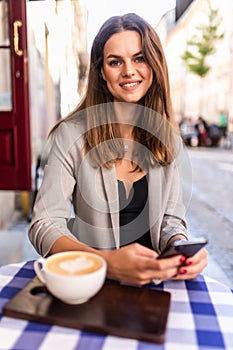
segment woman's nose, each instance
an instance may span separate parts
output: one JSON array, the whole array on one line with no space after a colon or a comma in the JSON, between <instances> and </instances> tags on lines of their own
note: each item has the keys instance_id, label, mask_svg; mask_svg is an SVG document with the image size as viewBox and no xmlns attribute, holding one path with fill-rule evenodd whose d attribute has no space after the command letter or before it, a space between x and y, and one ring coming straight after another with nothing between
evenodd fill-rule
<instances>
[{"instance_id":1,"label":"woman's nose","mask_svg":"<svg viewBox=\"0 0 233 350\"><path fill-rule=\"evenodd\" d=\"M132 63L130 62L128 62L124 64L122 72L122 76L125 77L130 77L134 75L135 74L135 70Z\"/></svg>"}]
</instances>

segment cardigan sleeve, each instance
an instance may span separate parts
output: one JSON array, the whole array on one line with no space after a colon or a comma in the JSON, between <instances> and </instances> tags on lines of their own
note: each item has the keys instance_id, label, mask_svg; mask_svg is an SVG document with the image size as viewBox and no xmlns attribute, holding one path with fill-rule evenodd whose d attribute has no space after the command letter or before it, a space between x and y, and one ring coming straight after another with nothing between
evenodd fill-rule
<instances>
[{"instance_id":1,"label":"cardigan sleeve","mask_svg":"<svg viewBox=\"0 0 233 350\"><path fill-rule=\"evenodd\" d=\"M186 214L186 209L183 197L183 167L190 167L190 165L184 149L181 142L179 152L177 156L171 165L169 165L169 170L170 174L169 179L166 184L168 192L166 205L164 213L162 220L160 238L160 249L162 252L165 248L169 239L175 235L180 234L184 235L188 240L187 224L185 216ZM189 168L185 170L189 172Z\"/></svg>"},{"instance_id":2,"label":"cardigan sleeve","mask_svg":"<svg viewBox=\"0 0 233 350\"><path fill-rule=\"evenodd\" d=\"M31 224L30 222L28 235L31 242L40 255L47 256L54 242L60 237L64 235L74 237L67 227L67 223L70 217L72 205L71 198L76 182L74 174L74 155L71 154L70 150L74 149L75 145L78 141L78 137L73 137L70 126L65 123L61 123L59 127L57 128L53 137L52 145L48 156L48 160L45 166L43 180L34 205ZM78 160L77 151L76 153L76 164Z\"/></svg>"}]
</instances>

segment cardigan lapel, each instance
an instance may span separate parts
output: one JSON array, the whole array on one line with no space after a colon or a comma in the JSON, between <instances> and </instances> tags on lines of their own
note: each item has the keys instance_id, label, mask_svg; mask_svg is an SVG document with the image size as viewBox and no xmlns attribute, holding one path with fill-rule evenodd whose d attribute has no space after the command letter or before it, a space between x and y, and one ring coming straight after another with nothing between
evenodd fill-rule
<instances>
[{"instance_id":1,"label":"cardigan lapel","mask_svg":"<svg viewBox=\"0 0 233 350\"><path fill-rule=\"evenodd\" d=\"M159 247L159 236L156 228L161 220L161 216L163 212L164 208L165 198L164 199L165 191L163 190L165 183L165 175L162 167L157 167L149 168L149 182L148 186L149 208L149 216L151 235L152 243L154 247Z\"/></svg>"},{"instance_id":2,"label":"cardigan lapel","mask_svg":"<svg viewBox=\"0 0 233 350\"><path fill-rule=\"evenodd\" d=\"M120 244L119 239L119 205L118 192L117 181L115 167L114 165L111 169L106 169L105 167L101 167L102 174L103 178L103 183L105 190L107 200L109 207L109 214L111 218L112 228L114 236L116 247L118 249Z\"/></svg>"}]
</instances>

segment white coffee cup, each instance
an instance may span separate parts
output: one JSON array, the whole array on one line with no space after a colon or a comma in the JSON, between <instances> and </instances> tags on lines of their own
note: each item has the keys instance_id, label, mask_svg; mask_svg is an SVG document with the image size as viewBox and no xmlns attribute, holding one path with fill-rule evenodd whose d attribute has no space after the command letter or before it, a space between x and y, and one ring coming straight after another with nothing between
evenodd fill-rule
<instances>
[{"instance_id":1,"label":"white coffee cup","mask_svg":"<svg viewBox=\"0 0 233 350\"><path fill-rule=\"evenodd\" d=\"M96 294L103 286L106 276L107 265L105 260L97 254L80 251L71 251L67 252L63 252L52 255L47 258L40 258L34 262L34 269L38 277L43 284L45 284L50 293L64 302L70 304L80 304L85 302Z\"/></svg>"}]
</instances>

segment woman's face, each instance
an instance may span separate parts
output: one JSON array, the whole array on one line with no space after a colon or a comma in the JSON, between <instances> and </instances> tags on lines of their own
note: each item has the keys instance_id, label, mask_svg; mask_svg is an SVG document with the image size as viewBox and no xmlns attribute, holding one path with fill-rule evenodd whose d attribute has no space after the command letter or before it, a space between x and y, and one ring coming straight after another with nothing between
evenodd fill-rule
<instances>
[{"instance_id":1,"label":"woman's face","mask_svg":"<svg viewBox=\"0 0 233 350\"><path fill-rule=\"evenodd\" d=\"M127 30L113 35L109 38L104 47L102 75L107 84L108 89L114 97L114 101L121 102L127 102L136 103L146 94L152 83L153 77L153 72L151 67L146 63L142 54L141 37L136 31Z\"/></svg>"}]
</instances>

